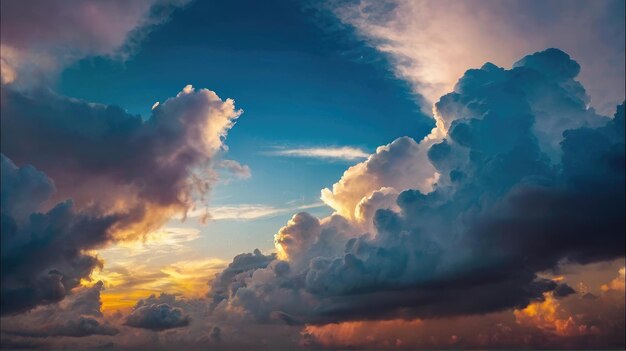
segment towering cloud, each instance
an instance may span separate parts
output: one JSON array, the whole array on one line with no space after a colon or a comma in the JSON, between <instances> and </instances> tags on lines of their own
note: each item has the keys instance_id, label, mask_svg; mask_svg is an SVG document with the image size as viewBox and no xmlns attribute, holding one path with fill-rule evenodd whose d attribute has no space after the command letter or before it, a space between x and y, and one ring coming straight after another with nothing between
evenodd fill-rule
<instances>
[{"instance_id":1,"label":"towering cloud","mask_svg":"<svg viewBox=\"0 0 626 351\"><path fill-rule=\"evenodd\" d=\"M230 292L215 299L218 311L242 311L261 321L278 320L289 323L324 323L344 320L421 318L488 313L511 308L523 308L548 296L565 296L574 292L571 287L537 276L539 272L556 268L562 261L586 263L624 257L624 105L619 106L613 118L600 117L586 106L587 97L584 88L575 79L580 67L568 55L556 48L523 57L510 71L489 63L466 72L456 85L454 91L442 97L434 108L440 125L424 141L417 143L408 138L402 138L379 150L366 161L350 169L332 189L323 191L323 198L339 212L334 219L319 220L307 214L297 214L275 237L280 258L264 267L251 267L224 290ZM373 213L373 232L359 235L357 230L362 226L355 214ZM388 199L396 196L394 191L400 192L394 205ZM430 187L419 187L428 179Z\"/></svg>"}]
</instances>

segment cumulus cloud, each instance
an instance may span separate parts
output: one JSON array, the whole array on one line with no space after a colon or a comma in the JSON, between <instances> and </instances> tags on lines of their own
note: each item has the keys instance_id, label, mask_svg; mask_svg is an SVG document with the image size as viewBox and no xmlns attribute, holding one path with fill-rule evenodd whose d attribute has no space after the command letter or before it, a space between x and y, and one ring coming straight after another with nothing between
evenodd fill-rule
<instances>
[{"instance_id":1,"label":"cumulus cloud","mask_svg":"<svg viewBox=\"0 0 626 351\"><path fill-rule=\"evenodd\" d=\"M142 0L129 3L122 1L65 1L61 2L33 1L26 4L22 2L10 0L2 2L1 21L2 40L1 71L2 84L12 84L28 88L44 83L49 83L66 66L82 58L90 56L107 56L124 58L133 51L135 46L153 26L165 22L174 9L186 4L188 0Z\"/></svg>"},{"instance_id":2,"label":"cumulus cloud","mask_svg":"<svg viewBox=\"0 0 626 351\"><path fill-rule=\"evenodd\" d=\"M1 278L2 282L1 295L2 314L22 312L42 303L52 303L60 300L95 268L102 264L97 258L81 252L108 240L108 230L117 219L113 216L94 217L76 212L71 201L59 203L47 212L41 213L35 211L40 204L47 199L54 190L53 182L44 174L29 166L19 168L9 159L1 154L2 184L1 209L2 221Z\"/></svg>"},{"instance_id":3,"label":"cumulus cloud","mask_svg":"<svg viewBox=\"0 0 626 351\"><path fill-rule=\"evenodd\" d=\"M377 319L406 319L481 314L545 303L548 298L568 299L574 290L560 281L541 277L537 273L557 268L561 262L591 263L624 256L624 105L619 106L613 119L603 117L586 108L584 87L574 80L580 67L568 55L554 48L522 58L510 71L489 63L464 73L452 92L442 97L434 107L439 125L421 144L404 137L379 150L367 160L349 169L332 189L323 192L323 199L339 212L323 221L304 213L297 214L275 237L278 260L249 267L226 285L222 280L215 311L235 313L266 322L325 324L329 322ZM373 217L372 232L364 234L355 213ZM552 135L560 133L557 144L549 141Z\"/></svg>"},{"instance_id":4,"label":"cumulus cloud","mask_svg":"<svg viewBox=\"0 0 626 351\"><path fill-rule=\"evenodd\" d=\"M427 160L427 148L433 141L429 139L420 144L408 137L401 137L387 145L379 147L368 159L351 167L345 171L341 179L333 185L332 190L327 188L321 191L321 200L341 215L349 219L356 219L357 214L355 212L359 204L364 198L372 196L374 192L384 187L394 189L388 191L400 191L412 188L416 188L428 193L437 179L438 175L435 169Z\"/></svg>"},{"instance_id":5,"label":"cumulus cloud","mask_svg":"<svg viewBox=\"0 0 626 351\"><path fill-rule=\"evenodd\" d=\"M159 304L144 304L142 299L140 303L126 319L125 325L137 328L141 328L156 331L162 331L168 329L188 326L190 322L190 317L184 314L182 310L171 306L165 303Z\"/></svg>"},{"instance_id":6,"label":"cumulus cloud","mask_svg":"<svg viewBox=\"0 0 626 351\"><path fill-rule=\"evenodd\" d=\"M398 191L390 187L383 187L378 190L374 191L368 196L362 198L354 210L354 216L358 225L362 228L368 231L374 231L373 222L374 215L378 209L390 209L396 211L398 211L397 201Z\"/></svg>"},{"instance_id":7,"label":"cumulus cloud","mask_svg":"<svg viewBox=\"0 0 626 351\"><path fill-rule=\"evenodd\" d=\"M1 105L2 131L2 313L20 312L36 305L60 300L96 267L102 264L97 258L84 252L114 241L139 237L159 227L174 214L186 212L210 187L211 181L201 175L209 166L214 155L220 151L227 132L241 112L235 109L233 100L221 100L214 92L204 89L196 91L188 85L177 96L167 100L152 112L152 117L145 121L116 107L92 104L47 93L31 95L3 87L2 95L9 97Z\"/></svg>"},{"instance_id":8,"label":"cumulus cloud","mask_svg":"<svg viewBox=\"0 0 626 351\"><path fill-rule=\"evenodd\" d=\"M235 256L226 269L217 275L215 280L212 281L210 285L210 290L208 294L212 299L213 306L215 306L223 300L228 299L231 293L231 285L237 281L243 279L243 275L260 268L264 268L277 257L274 255L264 255L257 249L252 253L246 253Z\"/></svg>"},{"instance_id":9,"label":"cumulus cloud","mask_svg":"<svg viewBox=\"0 0 626 351\"><path fill-rule=\"evenodd\" d=\"M457 79L468 67L477 67L487 60L506 67L515 59L527 53L550 47L559 47L578 58L584 68L580 78L590 93L592 106L605 115L612 115L615 106L623 101L625 96L624 47L624 2L619 0L583 1L558 0L549 2L517 0L495 1L425 1L401 0L379 1L362 0L331 2L330 9L340 21L355 28L357 33L373 47L389 56L396 76L409 82L415 93L432 103L453 88ZM422 106L428 110L431 105L427 103Z\"/></svg>"},{"instance_id":10,"label":"cumulus cloud","mask_svg":"<svg viewBox=\"0 0 626 351\"><path fill-rule=\"evenodd\" d=\"M57 190L50 201L60 201L71 198L77 208L93 213L124 213L125 220L118 224L120 234L125 229L141 232L157 228L168 215L187 210L193 204L192 192L203 193L209 189L211 179L203 175L213 156L221 149L224 137L242 111L235 109L233 99L222 100L213 92L206 89L195 90L189 85L176 96L167 100L154 110L150 119L144 121L138 116L130 115L118 107L93 104L48 94L32 95L4 89L8 101L2 103L2 152L18 164L32 164L53 179ZM31 141L27 144L20 142L25 138Z\"/></svg>"},{"instance_id":11,"label":"cumulus cloud","mask_svg":"<svg viewBox=\"0 0 626 351\"><path fill-rule=\"evenodd\" d=\"M316 147L312 148L302 148L284 149L272 152L270 154L274 155L290 157L319 158L326 159L353 160L367 158L369 154L359 148L351 147Z\"/></svg>"}]
</instances>

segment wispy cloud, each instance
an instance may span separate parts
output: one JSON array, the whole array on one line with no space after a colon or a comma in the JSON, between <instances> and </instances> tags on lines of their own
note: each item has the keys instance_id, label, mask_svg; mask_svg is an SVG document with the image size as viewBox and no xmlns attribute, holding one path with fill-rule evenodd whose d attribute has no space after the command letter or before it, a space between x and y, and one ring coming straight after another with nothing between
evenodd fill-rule
<instances>
[{"instance_id":1,"label":"wispy cloud","mask_svg":"<svg viewBox=\"0 0 626 351\"><path fill-rule=\"evenodd\" d=\"M231 176L237 179L247 179L251 177L251 171L249 166L240 163L234 160L225 159L218 163L218 167L223 170L228 172Z\"/></svg>"},{"instance_id":2,"label":"wispy cloud","mask_svg":"<svg viewBox=\"0 0 626 351\"><path fill-rule=\"evenodd\" d=\"M269 154L273 155L291 157L319 158L328 159L351 160L368 158L369 154L363 150L358 148L345 146L347 147L324 147L302 148L283 149L270 152Z\"/></svg>"},{"instance_id":3,"label":"wispy cloud","mask_svg":"<svg viewBox=\"0 0 626 351\"><path fill-rule=\"evenodd\" d=\"M623 46L613 44L611 40L606 39L607 33L615 33L615 42L624 42L623 17L623 1L552 1L548 2L524 1L456 1L452 0L430 1L386 1L365 0L336 2L331 7L341 21L354 27L359 35L381 52L389 55L395 74L411 84L415 92L430 102L438 101L439 97L453 89L458 77L469 67L478 68L488 61L500 66L509 67L518 57L548 47L557 47L569 53L584 67L579 78L590 95L593 106L603 114L612 115L616 105L620 104L624 96L624 66L615 62L624 62ZM431 105L427 103L422 105L426 113L430 112ZM548 22L545 18L555 19Z\"/></svg>"},{"instance_id":4,"label":"wispy cloud","mask_svg":"<svg viewBox=\"0 0 626 351\"><path fill-rule=\"evenodd\" d=\"M278 207L261 204L244 204L221 206L195 210L190 212L187 216L190 217L204 217L208 220L216 221L221 220L250 220L273 217L281 214L292 213L295 211L306 210L325 206L325 204L321 202L297 206L283 207Z\"/></svg>"}]
</instances>

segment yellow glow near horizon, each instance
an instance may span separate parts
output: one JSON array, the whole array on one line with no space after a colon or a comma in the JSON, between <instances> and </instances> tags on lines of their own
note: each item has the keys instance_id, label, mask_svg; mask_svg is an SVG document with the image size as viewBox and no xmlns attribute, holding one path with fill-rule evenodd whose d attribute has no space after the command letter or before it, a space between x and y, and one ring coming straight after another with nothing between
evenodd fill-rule
<instances>
[{"instance_id":1,"label":"yellow glow near horizon","mask_svg":"<svg viewBox=\"0 0 626 351\"><path fill-rule=\"evenodd\" d=\"M92 252L100 258L104 263L103 267L92 272L89 280L83 280L80 285L91 286L101 280L104 284L104 289L101 293L102 310L106 313L111 313L132 308L139 299L147 298L152 294L158 295L164 293L196 298L204 296L208 290L207 284L218 273L226 267L227 262L218 258L195 258L191 255L193 242L201 236L199 230L192 228L186 228L166 227L151 233L141 240L121 242L107 248Z\"/></svg>"}]
</instances>

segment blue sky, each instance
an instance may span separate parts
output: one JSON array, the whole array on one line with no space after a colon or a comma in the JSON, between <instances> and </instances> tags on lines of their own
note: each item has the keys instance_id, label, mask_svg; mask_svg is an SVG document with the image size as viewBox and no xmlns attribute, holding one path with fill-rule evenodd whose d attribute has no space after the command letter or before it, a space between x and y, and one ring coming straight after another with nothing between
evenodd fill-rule
<instances>
[{"instance_id":1,"label":"blue sky","mask_svg":"<svg viewBox=\"0 0 626 351\"><path fill-rule=\"evenodd\" d=\"M271 156L271 151L278 147L352 146L371 152L377 147L404 135L419 139L426 135L434 125L432 119L421 112L407 84L392 75L386 58L355 38L346 27L341 27L328 14L294 1L249 2L245 1L212 2L199 0L174 13L170 21L156 28L142 44L135 55L123 62L101 57L83 59L64 71L58 84L60 93L89 101L122 106L131 113L149 117L151 105L172 96L188 84L213 90L223 98L233 98L244 113L227 137L228 152L223 156L250 166L252 178L217 184L211 196L211 206L239 204L260 204L281 207L318 202L321 189L332 185L353 161ZM274 233L294 214L289 212L256 222L228 221L198 226L208 237L206 250L214 250L225 258L243 250L272 249ZM231 250L216 249L214 239L234 244ZM330 214L330 209L324 207L313 210L316 214Z\"/></svg>"}]
</instances>

